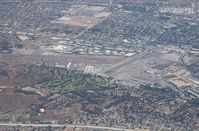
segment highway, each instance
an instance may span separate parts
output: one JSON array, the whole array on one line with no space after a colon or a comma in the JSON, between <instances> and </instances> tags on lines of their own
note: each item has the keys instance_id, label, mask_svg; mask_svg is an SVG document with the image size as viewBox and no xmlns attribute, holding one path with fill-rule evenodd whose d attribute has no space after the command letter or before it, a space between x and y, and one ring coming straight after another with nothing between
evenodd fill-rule
<instances>
[{"instance_id":1,"label":"highway","mask_svg":"<svg viewBox=\"0 0 199 131\"><path fill-rule=\"evenodd\" d=\"M12 123L0 123L0 126L10 126L15 127L19 126L24 127L50 127L48 126L57 128L61 127L60 128L62 127L75 128L82 128L97 129L106 130L110 130L115 131L113 130L122 131L139 131L137 130L129 129L117 128L111 127L95 126L88 126L84 125L86 126L80 125L76 125L60 124L28 124Z\"/></svg>"},{"instance_id":2,"label":"highway","mask_svg":"<svg viewBox=\"0 0 199 131\"><path fill-rule=\"evenodd\" d=\"M108 3L93 2L84 2L72 1L68 1L54 0L34 0L36 1L32 1L30 2L39 3L61 3L73 5L74 4L79 5L77 4L82 5L98 6L106 6L110 3L106 2ZM19 0L1 0L0 3L14 3L12 2L17 3L21 3L22 1L22 3L25 1ZM29 2L31 1L26 1Z\"/></svg>"}]
</instances>

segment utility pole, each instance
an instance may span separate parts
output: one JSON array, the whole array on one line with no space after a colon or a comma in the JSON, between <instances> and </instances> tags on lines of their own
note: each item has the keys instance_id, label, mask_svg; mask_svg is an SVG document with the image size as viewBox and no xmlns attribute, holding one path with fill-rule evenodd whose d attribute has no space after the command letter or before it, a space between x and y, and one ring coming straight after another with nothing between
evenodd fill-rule
<instances>
[{"instance_id":1,"label":"utility pole","mask_svg":"<svg viewBox=\"0 0 199 131\"><path fill-rule=\"evenodd\" d=\"M108 8L111 13L113 10L113 0L109 0L109 7Z\"/></svg>"},{"instance_id":2,"label":"utility pole","mask_svg":"<svg viewBox=\"0 0 199 131\"><path fill-rule=\"evenodd\" d=\"M198 13L199 13L196 6L197 6L196 3L197 2L192 2L192 8L194 12L193 12L196 19L198 17Z\"/></svg>"}]
</instances>

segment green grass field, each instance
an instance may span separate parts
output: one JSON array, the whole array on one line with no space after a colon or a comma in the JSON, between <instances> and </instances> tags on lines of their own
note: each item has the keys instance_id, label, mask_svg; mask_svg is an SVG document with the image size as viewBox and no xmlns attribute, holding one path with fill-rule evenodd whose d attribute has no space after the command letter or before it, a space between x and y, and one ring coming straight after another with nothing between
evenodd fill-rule
<instances>
[{"instance_id":1,"label":"green grass field","mask_svg":"<svg viewBox=\"0 0 199 131\"><path fill-rule=\"evenodd\" d=\"M72 71L68 71L68 72L63 74L58 71L54 71L54 73L56 76L57 74L56 79L48 81L49 82L44 82L36 85L37 88L40 88L48 90L51 93L64 93L73 91L89 89L93 89L103 85L107 84L109 80L100 76L92 75L88 74L84 74L81 72Z\"/></svg>"}]
</instances>

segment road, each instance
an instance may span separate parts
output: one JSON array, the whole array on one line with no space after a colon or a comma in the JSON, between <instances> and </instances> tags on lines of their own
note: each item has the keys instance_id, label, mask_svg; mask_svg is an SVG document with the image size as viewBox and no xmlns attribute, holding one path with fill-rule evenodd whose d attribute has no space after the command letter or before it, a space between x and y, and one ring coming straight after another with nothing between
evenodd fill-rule
<instances>
[{"instance_id":1,"label":"road","mask_svg":"<svg viewBox=\"0 0 199 131\"><path fill-rule=\"evenodd\" d=\"M36 0L31 2L38 3L61 3L73 5L74 4L79 5L83 5L98 6L106 6L110 3L106 2L108 3L93 2L83 2L73 1L69 1L55 0L41 0L43 1L40 0ZM0 0L0 3L14 3L12 2L18 3L22 3L20 2L24 3L23 2L22 0ZM29 2L28 0L27 2Z\"/></svg>"},{"instance_id":2,"label":"road","mask_svg":"<svg viewBox=\"0 0 199 131\"><path fill-rule=\"evenodd\" d=\"M76 128L82 128L97 129L106 130L110 130L115 131L113 130L122 131L139 131L137 130L129 129L117 128L111 127L95 126L88 126L84 125L86 126L80 125L76 125L60 124L28 124L12 123L0 123L0 126L10 126L15 127L19 126L24 127L50 127L48 126L53 127L57 127L57 128L61 127Z\"/></svg>"}]
</instances>

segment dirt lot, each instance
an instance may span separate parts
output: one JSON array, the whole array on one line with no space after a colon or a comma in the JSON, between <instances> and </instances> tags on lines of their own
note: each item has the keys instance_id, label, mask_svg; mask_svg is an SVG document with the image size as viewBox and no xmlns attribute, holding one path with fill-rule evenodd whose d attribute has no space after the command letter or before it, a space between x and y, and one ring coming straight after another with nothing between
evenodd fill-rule
<instances>
[{"instance_id":1,"label":"dirt lot","mask_svg":"<svg viewBox=\"0 0 199 131\"><path fill-rule=\"evenodd\" d=\"M24 67L23 65L29 63L24 63L26 62L20 64L16 62L0 62L0 86L20 86L24 87L25 86L31 86L35 84L43 82L49 80L53 79L53 75L52 74L49 70L45 69L41 69L33 66L33 67ZM28 72L29 68L31 68L30 72L29 70Z\"/></svg>"},{"instance_id":2,"label":"dirt lot","mask_svg":"<svg viewBox=\"0 0 199 131\"><path fill-rule=\"evenodd\" d=\"M25 108L36 102L38 102L38 100L39 96L35 94L28 95L21 92L16 91L16 89L12 88L5 88L0 90L3 90L0 93L0 110L1 114L4 113L6 113L10 111L18 110L24 108Z\"/></svg>"},{"instance_id":3,"label":"dirt lot","mask_svg":"<svg viewBox=\"0 0 199 131\"><path fill-rule=\"evenodd\" d=\"M83 7L83 9L81 8L77 9L77 14L76 14L72 16L66 16L69 14L65 14L67 15L60 18L55 21L52 22L56 23L65 24L73 26L77 26L86 28L90 28L95 25L99 22L105 18L106 18L111 14L110 12L106 12L104 9L104 8L96 6L93 6L89 7Z\"/></svg>"}]
</instances>

